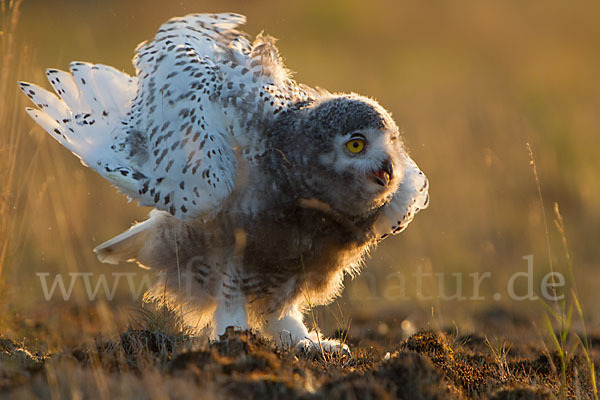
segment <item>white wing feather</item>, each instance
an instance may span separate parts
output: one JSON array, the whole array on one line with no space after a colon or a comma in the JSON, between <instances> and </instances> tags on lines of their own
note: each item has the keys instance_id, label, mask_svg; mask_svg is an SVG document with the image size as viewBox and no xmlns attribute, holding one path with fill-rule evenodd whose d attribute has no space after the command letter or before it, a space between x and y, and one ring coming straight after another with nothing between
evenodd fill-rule
<instances>
[{"instance_id":1,"label":"white wing feather","mask_svg":"<svg viewBox=\"0 0 600 400\"><path fill-rule=\"evenodd\" d=\"M420 210L427 208L429 204L428 181L426 177L423 173L417 166L412 159L408 158L405 164L403 180L398 189L394 194L389 203L384 207L375 223L374 230L377 238L381 240L392 234L397 234L404 230Z\"/></svg>"},{"instance_id":2,"label":"white wing feather","mask_svg":"<svg viewBox=\"0 0 600 400\"><path fill-rule=\"evenodd\" d=\"M140 204L167 211L179 218L208 217L216 212L234 188L237 168L236 149L250 159L256 150L250 147L264 117L278 113L292 101L305 99L311 94L289 79L270 38L259 36L253 44L234 28L245 21L244 16L233 14L197 14L172 19L162 25L152 42L139 44L134 61L137 77L131 77L108 66L76 62L71 64L71 74L57 70L47 70L47 76L59 97L33 84L21 83L21 88L38 108L27 110L34 120L57 140L130 197L139 200Z\"/></svg>"},{"instance_id":3,"label":"white wing feather","mask_svg":"<svg viewBox=\"0 0 600 400\"><path fill-rule=\"evenodd\" d=\"M59 97L33 84L20 83L21 88L37 107L26 109L32 118L58 141L119 188L122 192L146 205L167 211L179 218L206 217L216 212L234 188L237 168L236 148L249 160L260 150L256 147L261 121L283 110L290 102L306 100L316 95L311 89L298 85L288 77L271 38L260 36L252 44L234 27L245 22L244 16L233 14L195 14L180 18L175 18L162 25L152 42L139 44L134 62L137 76L132 77L111 67L78 62L71 63L71 73L51 69L47 71L48 79ZM429 199L427 179L412 160L407 159L402 183L375 223L375 234L381 239L404 230L419 210L427 207Z\"/></svg>"}]
</instances>

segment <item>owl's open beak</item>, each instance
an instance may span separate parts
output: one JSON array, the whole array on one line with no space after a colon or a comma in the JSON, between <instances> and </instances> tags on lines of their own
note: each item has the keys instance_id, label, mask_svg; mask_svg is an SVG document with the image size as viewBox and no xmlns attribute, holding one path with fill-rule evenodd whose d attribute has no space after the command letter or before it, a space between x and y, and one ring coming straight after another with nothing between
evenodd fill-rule
<instances>
[{"instance_id":1,"label":"owl's open beak","mask_svg":"<svg viewBox=\"0 0 600 400\"><path fill-rule=\"evenodd\" d=\"M382 165L380 169L373 171L373 176L376 183L384 187L388 186L393 177L393 168L392 163L387 159Z\"/></svg>"}]
</instances>

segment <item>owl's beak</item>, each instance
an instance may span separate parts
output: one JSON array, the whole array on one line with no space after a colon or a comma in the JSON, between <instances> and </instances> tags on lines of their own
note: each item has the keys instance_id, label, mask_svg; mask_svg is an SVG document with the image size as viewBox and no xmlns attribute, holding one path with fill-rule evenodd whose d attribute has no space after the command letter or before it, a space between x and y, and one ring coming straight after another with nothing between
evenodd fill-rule
<instances>
[{"instance_id":1,"label":"owl's beak","mask_svg":"<svg viewBox=\"0 0 600 400\"><path fill-rule=\"evenodd\" d=\"M382 165L380 169L373 171L373 175L376 183L384 187L387 187L393 178L393 166L390 160L386 160Z\"/></svg>"}]
</instances>

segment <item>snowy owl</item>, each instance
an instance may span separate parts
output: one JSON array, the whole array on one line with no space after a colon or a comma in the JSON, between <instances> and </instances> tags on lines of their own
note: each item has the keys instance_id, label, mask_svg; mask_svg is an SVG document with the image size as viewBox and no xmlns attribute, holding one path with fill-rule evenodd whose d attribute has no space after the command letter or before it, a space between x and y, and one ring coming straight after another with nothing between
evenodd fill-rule
<instances>
[{"instance_id":1,"label":"snowy owl","mask_svg":"<svg viewBox=\"0 0 600 400\"><path fill-rule=\"evenodd\" d=\"M186 322L198 328L208 327L214 339L229 327L257 330L280 345L314 350L318 339L303 323L303 312L310 306L327 304L340 293L344 275L358 273L367 252L388 235L401 232L428 203L428 180L406 152L398 129L389 113L372 99L353 94L334 94L295 83L282 63L273 38L260 34L252 43L243 32L235 30L246 18L236 14L196 14L170 20L160 27L153 41L139 44L134 59L135 77L108 66L78 62L70 63L70 73L48 68L46 74L57 96L33 84L21 82L20 87L36 106L26 111L50 135L125 194L142 205L154 207L148 219L94 249L102 262L136 261L142 266L161 272L146 297L187 308ZM318 338L320 349L346 349L337 341Z\"/></svg>"}]
</instances>

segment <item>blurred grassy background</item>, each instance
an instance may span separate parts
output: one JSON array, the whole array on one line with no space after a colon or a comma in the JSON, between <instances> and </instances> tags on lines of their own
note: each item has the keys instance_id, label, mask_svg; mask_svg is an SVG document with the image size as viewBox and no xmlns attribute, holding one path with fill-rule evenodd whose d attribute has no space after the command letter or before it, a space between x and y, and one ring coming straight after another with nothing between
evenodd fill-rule
<instances>
[{"instance_id":1,"label":"blurred grassy background","mask_svg":"<svg viewBox=\"0 0 600 400\"><path fill-rule=\"evenodd\" d=\"M47 66L67 69L71 60L109 64L132 74L132 51L139 42L152 38L159 25L171 17L193 12L235 11L248 16L246 30L252 37L262 30L278 38L281 54L299 82L336 91L353 91L374 97L393 113L414 159L431 180L431 204L403 234L386 240L372 256L363 275L349 283L339 306L349 316L394 310L400 315L444 325L457 321L475 327L479 311L500 305L504 308L534 315L544 309L537 302L513 302L506 299L506 285L511 274L527 270L523 256L534 254L536 286L549 268L542 214L525 143L530 142L535 154L548 218L552 219L552 203L559 202L564 217L583 304L592 327L600 327L598 304L600 245L600 160L598 153L600 118L600 25L598 21L600 2L551 0L484 2L474 0L448 1L243 1L137 1L25 0L16 34L18 46L34 56L26 75L17 78L47 85L42 73ZM104 181L27 120L18 126L23 137L17 179L27 194L19 198L9 218L18 221L10 258L4 272L4 308L9 315L27 320L43 319L47 312L66 309L80 318L86 317L70 302L45 303L37 273L95 272L142 272L134 265L101 265L91 251L96 245L128 228L133 221L142 220L148 210L129 203ZM489 301L419 301L411 274L420 266L431 272L493 273L482 285L481 292ZM132 303L125 284L101 315L116 313L122 321ZM397 283L389 274L400 271L406 278L406 293L410 300L393 301L385 296ZM550 220L552 256L558 271L565 267L561 241ZM26 102L13 86L3 95L21 108ZM436 293L437 278L424 281L427 293ZM79 283L75 289L85 310L89 304ZM472 295L472 281L464 281L464 295ZM64 317L56 317L55 328L59 331ZM503 293L501 302L491 300L494 293ZM447 294L455 290L448 274ZM1 121L6 136L8 122Z\"/></svg>"}]
</instances>

